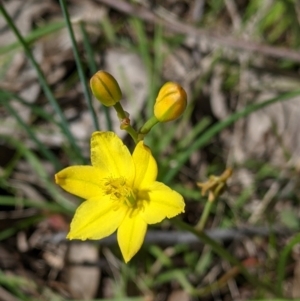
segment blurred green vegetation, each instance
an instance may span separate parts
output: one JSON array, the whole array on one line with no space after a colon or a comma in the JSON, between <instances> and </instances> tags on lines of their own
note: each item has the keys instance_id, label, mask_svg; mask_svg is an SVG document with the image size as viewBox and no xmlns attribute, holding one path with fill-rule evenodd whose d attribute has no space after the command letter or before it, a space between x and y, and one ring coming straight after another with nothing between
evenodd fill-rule
<instances>
[{"instance_id":1,"label":"blurred green vegetation","mask_svg":"<svg viewBox=\"0 0 300 301\"><path fill-rule=\"evenodd\" d=\"M70 129L67 118L33 54L31 48L40 39L67 27L72 45L76 68L62 84L67 91L74 83L80 81L94 130L99 129L98 118L88 85L89 78L97 69L96 53L112 47L123 47L139 55L145 65L148 81L147 104L134 122L137 128L152 115L153 105L158 91L164 80L162 70L166 53L161 50L167 46L169 53L181 47L184 38L182 34L166 34L161 24L153 25L153 34L149 34L147 24L136 16L119 17L116 23L107 17L101 19L97 25L91 24L102 33L98 43L91 43L88 31L89 19L72 24L65 0L59 0L65 21L55 21L32 30L27 36L23 37L4 7L0 5L0 10L9 28L17 36L17 42L0 46L1 63L0 78L3 79L15 53L22 48L38 76L39 83L54 114L50 113L45 107L30 103L15 92L0 86L0 102L6 114L17 121L18 126L15 130L22 133L26 143L8 135L0 134L1 144L13 151L13 156L2 166L0 182L1 193L0 204L4 211L8 208L35 208L40 210L37 214L8 225L0 230L0 241L4 242L22 230L31 229L51 214L58 213L70 219L79 202L70 199L53 183L53 174L48 174L47 163L56 171L67 165L84 164L88 162L83 150ZM265 266L253 266L258 269L251 274L241 265L233 277L220 270L218 280L201 286L202 281L215 266L215 262L229 261L232 269L239 262L234 251L222 246L208 243L204 248L192 249L183 243L165 249L157 245L146 245L129 265L121 264L120 278L115 284L115 298L109 300L147 300L143 298L127 297L129 288L134 283L138 291L137 295L158 294L164 285L170 289L171 285L186 292L194 300L205 298L225 287L230 279L235 278L241 286L252 283L253 298L261 300L289 300L272 298L285 296L284 285L291 276L285 268L292 262L291 253L293 247L300 242L299 233L283 244L282 240L271 235L266 239L270 255ZM200 92L209 82L215 65L221 63L225 66L226 74L222 86L224 93L232 93L238 89L241 69L237 61L232 62L223 55L223 50L219 48L212 52L213 62L207 72L202 73L193 85L186 114L172 125L166 124L157 125L145 139L159 162L159 180L171 186L183 195L187 203L187 213L183 218L186 223L192 223L205 205L206 199L195 185L198 180L196 173L200 166L191 166L190 158L215 142L224 130L231 130L235 123L253 113L275 103L287 101L300 95L300 90L287 91L262 102L254 102L245 107L233 111L225 120L216 120L208 114L193 124L192 128L187 127L193 118ZM250 40L298 50L300 43L299 8L296 0L277 0L271 1L249 0L236 3L241 21L239 32L232 33L239 36L251 29ZM224 195L212 208L210 225L226 228L246 224L251 212L245 209L252 198L262 199L268 190L270 181L277 182L281 189L289 178L299 177L295 166L285 168L289 176L281 177L282 167L260 159L250 158L243 165L235 164L234 169L246 169L253 177L252 184L233 193L234 202L229 202ZM40 141L37 128L24 122L14 104L18 102L30 108L35 116L54 126L56 131L63 134L64 142L59 152L46 146ZM8 275L1 270L0 284L19 300L64 300L54 292L46 295L46 282L39 298L31 297L25 292L39 290L36 281L21 276ZM18 190L9 179L20 161L25 161L40 181L38 184L47 200L19 198ZM230 23L225 1L212 0L205 3L203 18L194 25L211 31L222 32L224 23L230 29ZM227 166L225 150L215 147L214 158L219 158L206 163L206 174L220 174ZM299 232L299 219L297 213L291 209L284 209L279 217L282 224ZM284 71L299 70L299 63L284 59L270 62L271 67ZM112 112L103 107L106 127L99 130L113 130ZM263 213L262 221L274 222L273 206ZM82 43L77 45L72 26L79 26ZM300 202L295 191L287 196L296 208ZM180 225L167 220L162 226L167 229ZM186 134L177 139L177 134L187 128ZM136 39L124 34L124 26Z\"/></svg>"}]
</instances>

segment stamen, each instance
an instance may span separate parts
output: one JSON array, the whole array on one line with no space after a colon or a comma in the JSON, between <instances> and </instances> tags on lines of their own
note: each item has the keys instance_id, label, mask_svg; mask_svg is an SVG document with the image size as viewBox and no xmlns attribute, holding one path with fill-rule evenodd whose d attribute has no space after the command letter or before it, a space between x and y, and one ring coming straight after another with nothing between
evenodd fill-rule
<instances>
[{"instance_id":1,"label":"stamen","mask_svg":"<svg viewBox=\"0 0 300 301\"><path fill-rule=\"evenodd\" d=\"M130 186L127 185L126 180L124 177L117 178L109 177L105 179L104 179L102 187L103 187L104 196L105 195L109 195L111 200L116 203L116 207L118 207L120 203L120 201L130 207L132 207L136 206L136 196L133 190Z\"/></svg>"}]
</instances>

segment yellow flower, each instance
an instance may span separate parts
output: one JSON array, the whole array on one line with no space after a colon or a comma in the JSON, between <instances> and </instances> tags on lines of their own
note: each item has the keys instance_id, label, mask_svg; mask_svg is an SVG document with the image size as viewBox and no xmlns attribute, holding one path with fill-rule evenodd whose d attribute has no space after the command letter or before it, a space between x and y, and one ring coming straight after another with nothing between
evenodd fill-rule
<instances>
[{"instance_id":1,"label":"yellow flower","mask_svg":"<svg viewBox=\"0 0 300 301\"><path fill-rule=\"evenodd\" d=\"M94 132L91 139L91 160L92 166L74 166L66 168L55 175L56 183L69 192L87 200L82 203L77 210L71 224L70 230L67 239L100 239L110 235L118 229L117 235L118 243L125 261L128 262L137 252L143 243L147 228L147 224L153 224L161 222L165 218L171 218L184 211L184 201L181 195L162 183L156 181L157 173L157 164L148 147L141 140L136 146L132 155L120 139L112 132Z\"/></svg>"}]
</instances>

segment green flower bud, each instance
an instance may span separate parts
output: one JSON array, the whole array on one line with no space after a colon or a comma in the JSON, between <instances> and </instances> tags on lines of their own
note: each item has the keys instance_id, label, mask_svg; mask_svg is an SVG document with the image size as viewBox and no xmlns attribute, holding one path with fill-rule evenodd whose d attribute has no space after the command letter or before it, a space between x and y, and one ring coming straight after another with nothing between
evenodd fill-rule
<instances>
[{"instance_id":1,"label":"green flower bud","mask_svg":"<svg viewBox=\"0 0 300 301\"><path fill-rule=\"evenodd\" d=\"M166 122L174 120L180 117L184 111L187 105L187 95L184 89L178 84L174 82L168 82L163 85L158 94L154 108L154 114L158 121L162 122Z\"/></svg>"},{"instance_id":2,"label":"green flower bud","mask_svg":"<svg viewBox=\"0 0 300 301\"><path fill-rule=\"evenodd\" d=\"M122 93L118 83L114 77L106 71L101 70L99 71L93 75L90 81L90 85L93 95L104 105L109 107L114 105L121 100L122 96Z\"/></svg>"}]
</instances>

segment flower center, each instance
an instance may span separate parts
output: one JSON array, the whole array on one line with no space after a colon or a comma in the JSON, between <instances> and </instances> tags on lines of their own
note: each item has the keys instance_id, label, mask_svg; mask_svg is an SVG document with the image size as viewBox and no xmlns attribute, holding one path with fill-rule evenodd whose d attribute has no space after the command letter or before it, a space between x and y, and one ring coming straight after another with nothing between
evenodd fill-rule
<instances>
[{"instance_id":1,"label":"flower center","mask_svg":"<svg viewBox=\"0 0 300 301\"><path fill-rule=\"evenodd\" d=\"M120 201L130 207L134 207L136 204L136 195L132 188L126 183L126 179L124 177L116 178L110 177L105 179L102 187L105 195L109 195L112 201L116 201L120 202Z\"/></svg>"}]
</instances>

